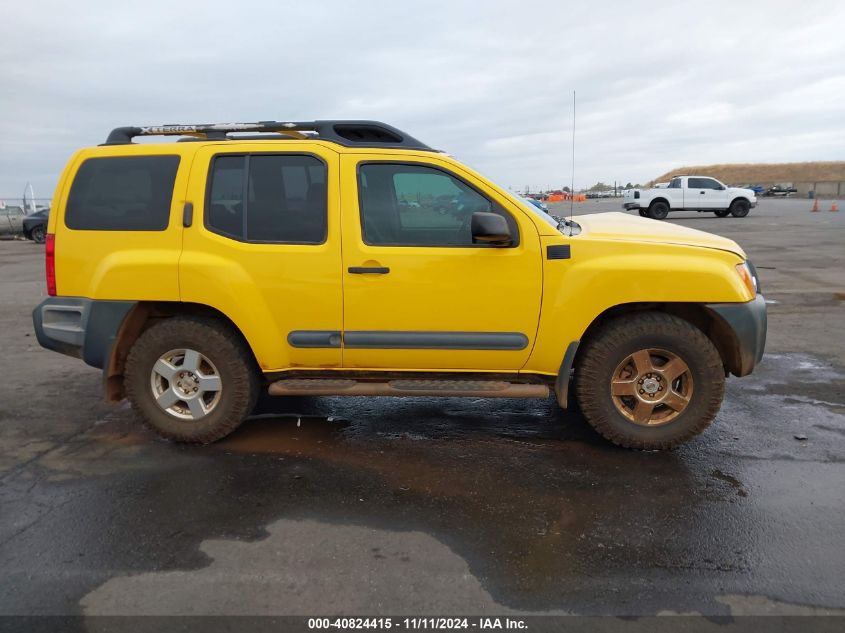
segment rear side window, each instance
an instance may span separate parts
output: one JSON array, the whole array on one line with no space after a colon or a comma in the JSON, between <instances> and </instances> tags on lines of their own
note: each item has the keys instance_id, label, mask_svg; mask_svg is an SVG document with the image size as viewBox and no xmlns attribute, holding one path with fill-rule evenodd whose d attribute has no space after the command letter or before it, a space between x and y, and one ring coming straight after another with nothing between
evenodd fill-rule
<instances>
[{"instance_id":1,"label":"rear side window","mask_svg":"<svg viewBox=\"0 0 845 633\"><path fill-rule=\"evenodd\" d=\"M86 159L80 167L70 190L65 213L65 224L69 229L113 231L162 231L168 227L174 182L180 159L177 155L162 156L110 157Z\"/></svg>"},{"instance_id":2,"label":"rear side window","mask_svg":"<svg viewBox=\"0 0 845 633\"><path fill-rule=\"evenodd\" d=\"M327 233L327 166L314 156L253 154L255 155L220 155L214 159L211 170L205 221L207 229L234 239L250 242L315 244L324 243Z\"/></svg>"}]
</instances>

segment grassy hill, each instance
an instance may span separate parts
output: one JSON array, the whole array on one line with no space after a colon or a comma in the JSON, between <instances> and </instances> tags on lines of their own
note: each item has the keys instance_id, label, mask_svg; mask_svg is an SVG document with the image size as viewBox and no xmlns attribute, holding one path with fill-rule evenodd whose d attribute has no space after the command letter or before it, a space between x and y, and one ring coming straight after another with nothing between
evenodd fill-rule
<instances>
[{"instance_id":1,"label":"grassy hill","mask_svg":"<svg viewBox=\"0 0 845 633\"><path fill-rule=\"evenodd\" d=\"M845 181L845 161L815 161L812 162L769 164L756 163L742 164L719 164L703 166L688 166L677 168L658 177L651 182L665 182L680 174L710 176L727 183L736 184L759 184L840 181Z\"/></svg>"}]
</instances>

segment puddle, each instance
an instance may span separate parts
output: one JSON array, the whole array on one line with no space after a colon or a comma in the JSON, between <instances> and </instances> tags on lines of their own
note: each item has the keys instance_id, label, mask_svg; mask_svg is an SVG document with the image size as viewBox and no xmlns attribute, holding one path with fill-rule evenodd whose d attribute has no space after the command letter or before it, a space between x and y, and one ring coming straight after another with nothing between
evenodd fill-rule
<instances>
[{"instance_id":1,"label":"puddle","mask_svg":"<svg viewBox=\"0 0 845 633\"><path fill-rule=\"evenodd\" d=\"M418 532L395 532L311 521L280 520L267 527L267 538L250 543L228 540L210 540L200 544L200 550L213 561L200 570L159 572L115 577L82 598L80 604L86 616L103 615L146 616L153 615L286 615L307 613L311 615L373 615L374 604L386 605L391 615L418 615L429 612L420 602L420 595L438 615L510 614L516 612L496 602L471 573L466 561L431 536ZM320 545L311 549L300 547L306 541ZM195 588L186 600L185 587Z\"/></svg>"},{"instance_id":2,"label":"puddle","mask_svg":"<svg viewBox=\"0 0 845 633\"><path fill-rule=\"evenodd\" d=\"M231 451L243 453L269 453L283 455L321 455L342 440L343 431L350 425L346 420L334 420L330 423L327 417L305 416L276 416L267 415L247 420L236 432L208 447L216 450Z\"/></svg>"}]
</instances>

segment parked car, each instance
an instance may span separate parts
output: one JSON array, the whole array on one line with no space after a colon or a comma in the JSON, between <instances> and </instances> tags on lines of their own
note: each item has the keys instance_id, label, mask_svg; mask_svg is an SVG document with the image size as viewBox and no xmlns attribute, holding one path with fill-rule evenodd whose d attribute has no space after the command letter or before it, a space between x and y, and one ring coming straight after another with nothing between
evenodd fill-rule
<instances>
[{"instance_id":1,"label":"parked car","mask_svg":"<svg viewBox=\"0 0 845 633\"><path fill-rule=\"evenodd\" d=\"M45 241L47 297L32 313L39 344L103 369L107 399L128 399L147 425L164 438L191 443L208 443L230 434L251 412L262 389L275 396L421 396L547 398L554 393L561 408L569 406L570 381L583 415L605 438L622 446L649 450L675 447L705 429L719 412L727 374L748 375L763 356L767 311L754 268L735 241L700 231L616 213L586 215L567 220L549 216L450 157L383 123L363 121L268 122L239 124L130 127L113 129L105 144L76 151L61 175ZM136 145L135 136L187 134L195 141ZM448 213L437 213L432 204L460 200ZM231 131L265 133L254 137L229 137ZM397 204L398 200L420 200L420 208ZM286 136L291 130L310 133L301 139Z\"/></svg>"},{"instance_id":2,"label":"parked car","mask_svg":"<svg viewBox=\"0 0 845 633\"><path fill-rule=\"evenodd\" d=\"M523 195L523 199L537 208L546 213L549 212L547 204L543 202L536 198L530 197L524 197Z\"/></svg>"},{"instance_id":3,"label":"parked car","mask_svg":"<svg viewBox=\"0 0 845 633\"><path fill-rule=\"evenodd\" d=\"M23 207L16 205L4 205L0 209L0 236L9 236L20 235L23 229L22 227L25 214Z\"/></svg>"},{"instance_id":4,"label":"parked car","mask_svg":"<svg viewBox=\"0 0 845 633\"><path fill-rule=\"evenodd\" d=\"M49 215L49 208L34 212L30 215L23 218L22 225L22 230L23 234L26 238L38 243L44 243L47 232L47 226Z\"/></svg>"},{"instance_id":5,"label":"parked car","mask_svg":"<svg viewBox=\"0 0 845 633\"><path fill-rule=\"evenodd\" d=\"M762 195L768 197L787 197L797 192L796 187L781 185L775 185L765 190Z\"/></svg>"},{"instance_id":6,"label":"parked car","mask_svg":"<svg viewBox=\"0 0 845 633\"><path fill-rule=\"evenodd\" d=\"M730 214L736 217L745 217L757 203L756 197L752 191L747 189L728 187L714 178L699 176L679 176L672 178L667 188L654 188L643 190L636 189L625 191L623 206L626 210L637 209L641 216L660 220L665 219L670 211L685 210L704 212L713 212L718 217L724 217Z\"/></svg>"}]
</instances>

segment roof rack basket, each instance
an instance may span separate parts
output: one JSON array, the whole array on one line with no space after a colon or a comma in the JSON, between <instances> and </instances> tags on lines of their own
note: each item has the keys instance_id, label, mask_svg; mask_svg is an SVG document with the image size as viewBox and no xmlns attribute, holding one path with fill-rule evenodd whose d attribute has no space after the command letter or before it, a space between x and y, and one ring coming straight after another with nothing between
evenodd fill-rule
<instances>
[{"instance_id":1,"label":"roof rack basket","mask_svg":"<svg viewBox=\"0 0 845 633\"><path fill-rule=\"evenodd\" d=\"M251 123L234 123L150 126L140 127L120 127L112 130L104 145L116 145L132 143L133 138L141 136L186 136L203 138L207 140L238 140L238 136L230 136L230 134L243 132L280 133L293 138L312 138L333 142L346 147L373 147L414 149L432 151L432 148L403 132L385 123L365 120L324 120L308 122L294 122L262 121Z\"/></svg>"}]
</instances>

